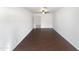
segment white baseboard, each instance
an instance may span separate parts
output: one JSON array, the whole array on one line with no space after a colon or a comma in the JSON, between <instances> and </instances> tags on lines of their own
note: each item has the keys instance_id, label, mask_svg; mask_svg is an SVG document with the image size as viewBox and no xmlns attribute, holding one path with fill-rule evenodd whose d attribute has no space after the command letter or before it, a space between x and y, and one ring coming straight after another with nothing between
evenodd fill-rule
<instances>
[{"instance_id":1,"label":"white baseboard","mask_svg":"<svg viewBox=\"0 0 79 59\"><path fill-rule=\"evenodd\" d=\"M57 33L61 35L65 40L66 38L66 42L67 41L75 48L79 51L79 48L73 43L71 42L73 41L71 41L66 37L59 32L55 29L54 29Z\"/></svg>"},{"instance_id":2,"label":"white baseboard","mask_svg":"<svg viewBox=\"0 0 79 59\"><path fill-rule=\"evenodd\" d=\"M15 46L10 49L10 51L13 51L22 40L27 36L29 36L27 35L34 29L31 29L28 33L28 34L24 36Z\"/></svg>"}]
</instances>

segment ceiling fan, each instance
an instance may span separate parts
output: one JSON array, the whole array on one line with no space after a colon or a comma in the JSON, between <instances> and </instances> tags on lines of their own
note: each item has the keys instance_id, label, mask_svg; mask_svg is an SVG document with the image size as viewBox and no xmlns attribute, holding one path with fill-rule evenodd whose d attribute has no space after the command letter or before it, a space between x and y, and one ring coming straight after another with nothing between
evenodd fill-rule
<instances>
[{"instance_id":1,"label":"ceiling fan","mask_svg":"<svg viewBox=\"0 0 79 59\"><path fill-rule=\"evenodd\" d=\"M40 13L45 14L50 13L48 9L46 8L48 7L43 7L40 9Z\"/></svg>"}]
</instances>

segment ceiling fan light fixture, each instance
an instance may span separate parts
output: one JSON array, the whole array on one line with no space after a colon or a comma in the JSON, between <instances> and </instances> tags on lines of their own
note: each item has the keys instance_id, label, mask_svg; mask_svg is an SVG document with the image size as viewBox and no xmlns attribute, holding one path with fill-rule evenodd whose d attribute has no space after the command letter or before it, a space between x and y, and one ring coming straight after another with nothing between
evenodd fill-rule
<instances>
[{"instance_id":1,"label":"ceiling fan light fixture","mask_svg":"<svg viewBox=\"0 0 79 59\"><path fill-rule=\"evenodd\" d=\"M42 7L44 8L40 8L42 9L40 10L42 14L46 14L48 11L46 7Z\"/></svg>"}]
</instances>

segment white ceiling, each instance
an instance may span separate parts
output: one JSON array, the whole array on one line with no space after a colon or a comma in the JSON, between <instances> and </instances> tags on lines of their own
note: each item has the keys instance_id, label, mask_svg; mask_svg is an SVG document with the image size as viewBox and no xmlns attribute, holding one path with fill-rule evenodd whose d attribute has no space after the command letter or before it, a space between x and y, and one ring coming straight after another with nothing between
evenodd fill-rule
<instances>
[{"instance_id":1,"label":"white ceiling","mask_svg":"<svg viewBox=\"0 0 79 59\"><path fill-rule=\"evenodd\" d=\"M43 7L27 7L28 9L34 13L37 13L41 11L39 10ZM52 12L52 13L60 9L61 8L63 7L48 7L46 8L50 11L48 12Z\"/></svg>"}]
</instances>

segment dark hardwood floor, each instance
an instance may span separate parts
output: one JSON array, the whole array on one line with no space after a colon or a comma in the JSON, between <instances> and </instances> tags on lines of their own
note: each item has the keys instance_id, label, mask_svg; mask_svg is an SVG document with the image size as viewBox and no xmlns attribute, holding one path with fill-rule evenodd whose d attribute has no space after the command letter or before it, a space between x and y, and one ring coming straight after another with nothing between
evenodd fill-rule
<instances>
[{"instance_id":1,"label":"dark hardwood floor","mask_svg":"<svg viewBox=\"0 0 79 59\"><path fill-rule=\"evenodd\" d=\"M13 50L16 51L77 51L73 46L62 37L54 30L52 29L34 29L21 43Z\"/></svg>"}]
</instances>

